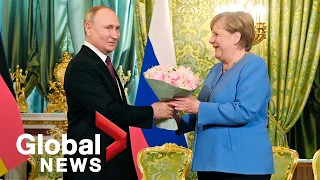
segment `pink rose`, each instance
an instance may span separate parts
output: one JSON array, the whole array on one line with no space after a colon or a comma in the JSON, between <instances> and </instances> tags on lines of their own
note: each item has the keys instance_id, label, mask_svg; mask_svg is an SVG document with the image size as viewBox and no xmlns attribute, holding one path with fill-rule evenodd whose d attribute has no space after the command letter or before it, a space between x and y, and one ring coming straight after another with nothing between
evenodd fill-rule
<instances>
[{"instance_id":1,"label":"pink rose","mask_svg":"<svg viewBox=\"0 0 320 180\"><path fill-rule=\"evenodd\" d=\"M197 88L200 82L199 83L200 80L198 76L192 72L191 68L189 67L180 66L172 65L159 65L151 68L146 72L144 74L146 78L154 79L157 80L165 82L173 86L178 87L184 89L193 90Z\"/></svg>"},{"instance_id":2,"label":"pink rose","mask_svg":"<svg viewBox=\"0 0 320 180\"><path fill-rule=\"evenodd\" d=\"M186 88L190 90L194 89L194 84L191 79L187 79L186 82Z\"/></svg>"},{"instance_id":3,"label":"pink rose","mask_svg":"<svg viewBox=\"0 0 320 180\"><path fill-rule=\"evenodd\" d=\"M152 72L150 76L150 78L157 80L162 81L164 80L165 74L162 72Z\"/></svg>"},{"instance_id":4,"label":"pink rose","mask_svg":"<svg viewBox=\"0 0 320 180\"><path fill-rule=\"evenodd\" d=\"M177 83L178 84L176 80L171 80L170 83L170 85L177 87Z\"/></svg>"},{"instance_id":5,"label":"pink rose","mask_svg":"<svg viewBox=\"0 0 320 180\"><path fill-rule=\"evenodd\" d=\"M174 71L170 73L169 76L171 80L178 80L180 77L179 73L175 71Z\"/></svg>"}]
</instances>

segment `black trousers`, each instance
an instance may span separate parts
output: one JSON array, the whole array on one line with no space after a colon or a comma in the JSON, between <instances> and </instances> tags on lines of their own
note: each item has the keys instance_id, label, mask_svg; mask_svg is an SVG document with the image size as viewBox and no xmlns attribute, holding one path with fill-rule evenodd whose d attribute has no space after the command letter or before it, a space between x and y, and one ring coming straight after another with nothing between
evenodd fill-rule
<instances>
[{"instance_id":1,"label":"black trousers","mask_svg":"<svg viewBox=\"0 0 320 180\"><path fill-rule=\"evenodd\" d=\"M270 180L271 176L270 174L266 175L252 175L234 174L230 173L216 172L199 172L197 173L198 177L198 180Z\"/></svg>"}]
</instances>

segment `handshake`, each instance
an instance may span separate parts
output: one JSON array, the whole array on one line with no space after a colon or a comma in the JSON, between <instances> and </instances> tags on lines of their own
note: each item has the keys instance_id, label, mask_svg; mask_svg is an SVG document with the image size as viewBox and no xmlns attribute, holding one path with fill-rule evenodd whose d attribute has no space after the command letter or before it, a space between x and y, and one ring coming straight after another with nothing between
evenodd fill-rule
<instances>
[{"instance_id":1,"label":"handshake","mask_svg":"<svg viewBox=\"0 0 320 180\"><path fill-rule=\"evenodd\" d=\"M154 118L159 119L175 119L175 120L178 125L181 121L181 118L177 111L183 111L184 113L197 114L199 110L200 105L200 101L196 98L192 96L188 96L186 97L179 97L172 99L168 102L158 102L154 103L151 105L153 109L154 113Z\"/></svg>"},{"instance_id":2,"label":"handshake","mask_svg":"<svg viewBox=\"0 0 320 180\"><path fill-rule=\"evenodd\" d=\"M154 113L154 118L158 119L175 118L175 120L177 116L180 116L174 111L177 110L182 111L186 113L197 114L199 110L200 102L198 99L192 96L186 96L188 97L180 98L176 98L172 99L168 102L158 102L154 103L151 105L153 109Z\"/></svg>"},{"instance_id":3,"label":"handshake","mask_svg":"<svg viewBox=\"0 0 320 180\"><path fill-rule=\"evenodd\" d=\"M153 109L154 115L153 117L157 119L166 119L175 118L177 114L176 113L174 108L175 107L169 104L171 103L167 102L156 102L151 105Z\"/></svg>"},{"instance_id":4,"label":"handshake","mask_svg":"<svg viewBox=\"0 0 320 180\"><path fill-rule=\"evenodd\" d=\"M182 119L176 110L176 107L172 104L171 100L170 102L158 102L154 103L151 105L153 109L154 114L153 116L156 120L153 122L155 126L161 129L172 130L174 131L177 130L180 123Z\"/></svg>"}]
</instances>

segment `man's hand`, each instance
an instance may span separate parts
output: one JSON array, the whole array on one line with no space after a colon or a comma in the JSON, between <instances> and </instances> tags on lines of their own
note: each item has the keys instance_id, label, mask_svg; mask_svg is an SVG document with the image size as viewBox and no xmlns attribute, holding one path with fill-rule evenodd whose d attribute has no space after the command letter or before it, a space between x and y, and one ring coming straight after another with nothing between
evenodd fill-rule
<instances>
[{"instance_id":1,"label":"man's hand","mask_svg":"<svg viewBox=\"0 0 320 180\"><path fill-rule=\"evenodd\" d=\"M174 108L171 106L170 106L168 102L156 102L151 105L153 109L154 114L154 118L159 119L166 119L173 118L173 116L175 112L174 113Z\"/></svg>"}]
</instances>

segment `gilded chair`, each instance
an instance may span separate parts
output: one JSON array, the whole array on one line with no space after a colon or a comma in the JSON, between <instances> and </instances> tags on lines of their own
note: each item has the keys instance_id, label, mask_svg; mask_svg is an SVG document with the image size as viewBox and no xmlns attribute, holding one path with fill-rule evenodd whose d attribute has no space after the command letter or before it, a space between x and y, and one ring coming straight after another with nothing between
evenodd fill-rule
<instances>
[{"instance_id":1,"label":"gilded chair","mask_svg":"<svg viewBox=\"0 0 320 180\"><path fill-rule=\"evenodd\" d=\"M138 153L138 160L137 160L139 168L143 176L142 180L163 180L161 179L170 180L184 180L187 173L190 167L191 162L192 152L190 149L170 143L167 143L161 146L157 146L143 149Z\"/></svg>"},{"instance_id":2,"label":"gilded chair","mask_svg":"<svg viewBox=\"0 0 320 180\"><path fill-rule=\"evenodd\" d=\"M58 153L54 155L47 154L43 149L43 154L34 154L29 157L27 161L31 166L31 173L30 171L29 176L28 180L55 180L61 177L62 177L63 173L59 172L56 172L56 163L57 158L62 158L64 157L62 153L62 147L60 147L60 149ZM62 137L63 136L61 135L66 133L66 128L67 127L62 124L61 126L58 126L48 131L48 133L52 136L57 140L61 142ZM41 172L41 165L40 163L42 158L46 160L47 164L49 162L49 158L52 158L52 162L53 166L52 171L54 172L49 172L45 167L43 172ZM38 147L38 141L34 141L29 143L35 143L35 147ZM50 149L54 151L54 145L50 144ZM43 142L43 147L45 147L45 142Z\"/></svg>"},{"instance_id":3,"label":"gilded chair","mask_svg":"<svg viewBox=\"0 0 320 180\"><path fill-rule=\"evenodd\" d=\"M31 164L31 173L30 171L28 180L54 180L62 176L62 173L60 172L56 172L56 159L59 158L63 158L63 155L60 146L60 150L56 155L52 155L48 154L44 151L43 150L43 154L35 154L30 156L27 162ZM52 159L53 168L52 169L53 172L49 172L44 166L44 171L41 171L41 166L40 162L42 158L46 160L47 164L48 163L50 158ZM38 142L36 140L34 143L36 147L38 146ZM54 150L54 146L50 146L51 151L52 150ZM45 145L45 143L43 143L43 148Z\"/></svg>"},{"instance_id":4,"label":"gilded chair","mask_svg":"<svg viewBox=\"0 0 320 180\"><path fill-rule=\"evenodd\" d=\"M274 164L275 169L275 173L271 176L271 180L291 180L293 176L295 169L298 163L299 157L298 153L295 150L284 147L278 146L272 148L273 152Z\"/></svg>"},{"instance_id":5,"label":"gilded chair","mask_svg":"<svg viewBox=\"0 0 320 180\"><path fill-rule=\"evenodd\" d=\"M30 166L31 170L28 175L28 180L34 180L36 176L36 161L34 157L29 157L27 160L27 162Z\"/></svg>"},{"instance_id":6,"label":"gilded chair","mask_svg":"<svg viewBox=\"0 0 320 180\"><path fill-rule=\"evenodd\" d=\"M318 150L317 150L313 157L312 166L313 171L314 175L314 179L316 180L320 180L320 174L319 176L320 170L320 157L319 159L320 153L320 149Z\"/></svg>"},{"instance_id":7,"label":"gilded chair","mask_svg":"<svg viewBox=\"0 0 320 180\"><path fill-rule=\"evenodd\" d=\"M64 53L59 63L56 64L53 72L54 80L53 82L49 80L49 92L47 97L49 101L46 111L46 113L66 113L67 111L66 95L63 87L64 83L64 75L67 67L69 63L72 58L70 54L68 52L64 52Z\"/></svg>"}]
</instances>

